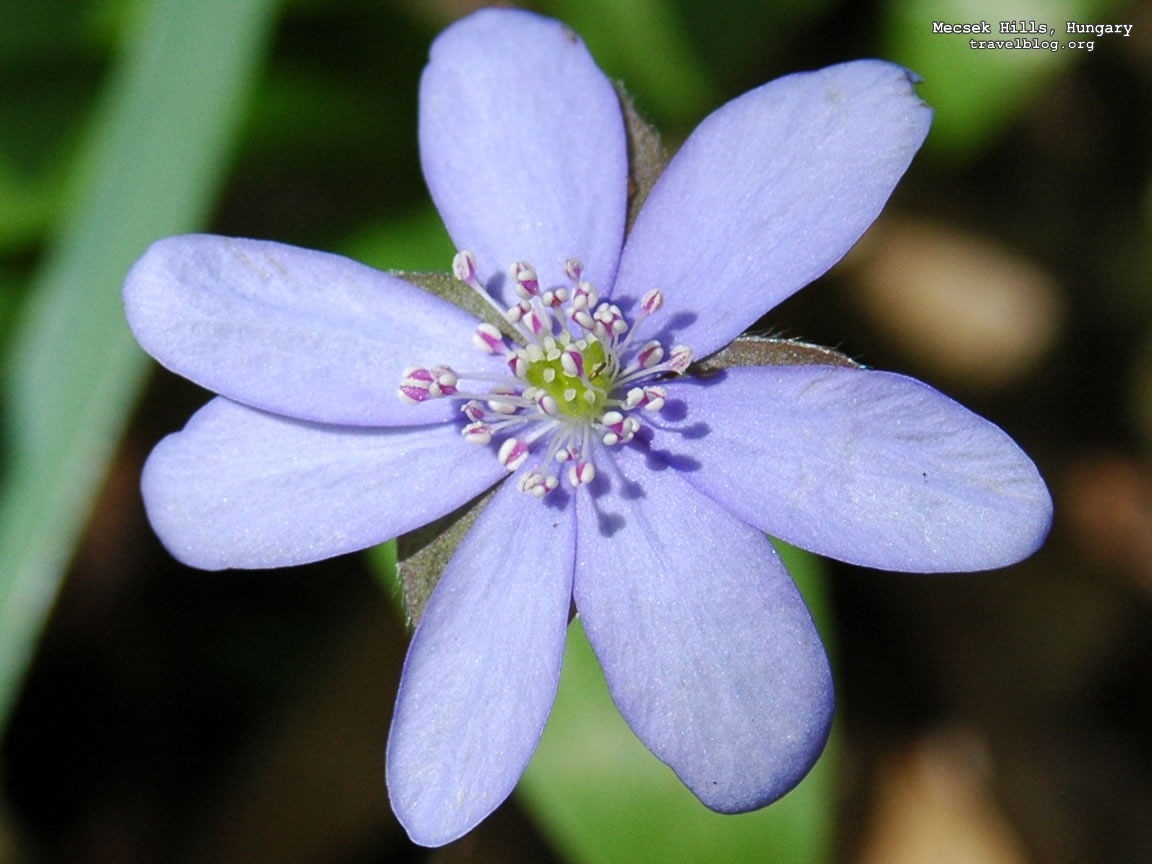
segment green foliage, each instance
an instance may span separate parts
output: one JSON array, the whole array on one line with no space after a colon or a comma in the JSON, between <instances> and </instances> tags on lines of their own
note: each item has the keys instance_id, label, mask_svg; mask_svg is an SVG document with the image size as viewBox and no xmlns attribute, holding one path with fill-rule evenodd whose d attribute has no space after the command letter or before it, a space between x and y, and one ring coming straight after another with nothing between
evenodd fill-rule
<instances>
[{"instance_id":1,"label":"green foliage","mask_svg":"<svg viewBox=\"0 0 1152 864\"><path fill-rule=\"evenodd\" d=\"M225 173L228 153L242 118L247 94L273 21L275 0L156 0L135 7L122 59L109 80L77 157L59 225L16 323L5 360L4 455L7 464L0 495L0 726L6 717L89 508L148 367L124 323L118 290L130 265L153 239L203 226Z\"/></svg>"},{"instance_id":2,"label":"green foliage","mask_svg":"<svg viewBox=\"0 0 1152 864\"><path fill-rule=\"evenodd\" d=\"M1074 63L1093 56L1087 51L1063 48L1070 39L1093 38L1067 35L1063 30L1066 21L1104 22L1111 11L1123 5L1115 0L1029 0L1006 6L998 0L888 0L884 56L917 72L924 80L918 89L924 100L936 110L928 147L955 154L979 150L992 140L1025 105ZM971 49L970 40L1012 40L1017 38L1061 43L1060 50L1030 49ZM932 22L974 23L987 20L993 32L989 35L932 33ZM1000 21L1036 21L1057 31L1051 36L1034 34L1002 35L997 32Z\"/></svg>"},{"instance_id":3,"label":"green foliage","mask_svg":"<svg viewBox=\"0 0 1152 864\"><path fill-rule=\"evenodd\" d=\"M685 21L676 4L667 0L547 0L534 5L538 10L563 20L584 37L598 62L610 76L624 80L630 91L638 96L641 106L668 121L691 121L715 102L714 88L708 71L696 56Z\"/></svg>"}]
</instances>

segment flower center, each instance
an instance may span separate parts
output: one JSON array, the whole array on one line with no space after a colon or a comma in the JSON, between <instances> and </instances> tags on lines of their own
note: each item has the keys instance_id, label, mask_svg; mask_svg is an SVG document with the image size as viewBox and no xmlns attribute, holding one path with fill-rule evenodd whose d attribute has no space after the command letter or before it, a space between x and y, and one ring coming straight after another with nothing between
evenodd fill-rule
<instances>
[{"instance_id":1,"label":"flower center","mask_svg":"<svg viewBox=\"0 0 1152 864\"><path fill-rule=\"evenodd\" d=\"M559 486L554 465L568 463L567 477L573 488L592 482L596 473L592 458L593 435L608 447L631 441L641 424L632 414L637 410L660 411L667 397L664 388L640 382L670 374L682 374L693 360L692 350L679 344L667 352L657 339L636 347L632 344L633 328L617 305L599 301L595 286L581 279L583 267L577 259L567 259L564 270L572 286L541 287L534 267L522 261L508 268L519 301L502 314L524 336L525 347L509 347L499 329L488 323L478 325L472 341L482 352L505 356L508 374L460 372L445 366L407 368L397 395L412 405L434 398L462 399L461 410L469 422L461 429L465 440L478 445L495 445L496 457L510 471L517 471L533 456L539 461L520 476L519 489L540 498ZM477 276L475 256L464 250L453 261L453 274L494 304ZM636 315L636 323L661 309L664 296L654 289L642 297ZM461 380L478 381L488 389L461 388Z\"/></svg>"},{"instance_id":2,"label":"flower center","mask_svg":"<svg viewBox=\"0 0 1152 864\"><path fill-rule=\"evenodd\" d=\"M557 349L534 361L530 359L524 372L524 380L555 400L559 416L591 421L603 414L605 403L614 383L609 375L604 345L594 338L577 340L562 351Z\"/></svg>"}]
</instances>

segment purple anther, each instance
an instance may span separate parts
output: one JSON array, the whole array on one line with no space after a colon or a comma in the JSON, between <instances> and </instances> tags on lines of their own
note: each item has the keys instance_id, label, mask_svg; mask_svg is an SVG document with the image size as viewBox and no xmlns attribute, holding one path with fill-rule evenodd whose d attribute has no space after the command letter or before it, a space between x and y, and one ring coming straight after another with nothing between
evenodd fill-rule
<instances>
[{"instance_id":1,"label":"purple anther","mask_svg":"<svg viewBox=\"0 0 1152 864\"><path fill-rule=\"evenodd\" d=\"M508 438L501 445L498 451L498 461L509 471L514 471L523 465L529 454L529 446L517 438Z\"/></svg>"},{"instance_id":2,"label":"purple anther","mask_svg":"<svg viewBox=\"0 0 1152 864\"><path fill-rule=\"evenodd\" d=\"M581 378L584 374L584 360L583 353L579 350L572 348L568 348L562 352L560 360L562 368L566 375L576 378Z\"/></svg>"},{"instance_id":3,"label":"purple anther","mask_svg":"<svg viewBox=\"0 0 1152 864\"><path fill-rule=\"evenodd\" d=\"M516 378L523 379L527 372L529 366L529 362L525 356L519 351L509 354L507 364L509 369Z\"/></svg>"},{"instance_id":4,"label":"purple anther","mask_svg":"<svg viewBox=\"0 0 1152 864\"><path fill-rule=\"evenodd\" d=\"M593 284L589 282L579 282L576 287L573 293L571 306L574 311L589 309L593 309L598 301L598 294Z\"/></svg>"},{"instance_id":5,"label":"purple anther","mask_svg":"<svg viewBox=\"0 0 1152 864\"><path fill-rule=\"evenodd\" d=\"M553 417L559 415L559 408L555 398L550 395L545 391L541 390L535 397L535 401L539 410L545 414Z\"/></svg>"},{"instance_id":6,"label":"purple anther","mask_svg":"<svg viewBox=\"0 0 1152 864\"><path fill-rule=\"evenodd\" d=\"M473 344L481 350L491 354L502 353L506 350L502 335L497 327L489 323L480 323L473 334Z\"/></svg>"},{"instance_id":7,"label":"purple anther","mask_svg":"<svg viewBox=\"0 0 1152 864\"><path fill-rule=\"evenodd\" d=\"M491 442L493 431L492 427L487 424L480 422L474 422L465 426L462 431L462 435L468 443L479 445L486 445Z\"/></svg>"},{"instance_id":8,"label":"purple anther","mask_svg":"<svg viewBox=\"0 0 1152 864\"><path fill-rule=\"evenodd\" d=\"M664 299L663 294L658 290L654 289L645 293L641 299L640 308L638 313L639 317L646 317L658 311L663 305Z\"/></svg>"},{"instance_id":9,"label":"purple anther","mask_svg":"<svg viewBox=\"0 0 1152 864\"><path fill-rule=\"evenodd\" d=\"M594 465L590 461L584 460L580 460L569 469L569 480L572 486L576 487L590 483L595 477L596 473Z\"/></svg>"},{"instance_id":10,"label":"purple anther","mask_svg":"<svg viewBox=\"0 0 1152 864\"><path fill-rule=\"evenodd\" d=\"M539 284L537 274L533 267L526 262L518 262L509 267L509 273L515 283L515 289L520 298L527 299L539 293Z\"/></svg>"},{"instance_id":11,"label":"purple anther","mask_svg":"<svg viewBox=\"0 0 1152 864\"><path fill-rule=\"evenodd\" d=\"M531 471L524 475L518 485L519 491L538 497L543 497L558 487L558 480L555 476L547 475L539 471Z\"/></svg>"},{"instance_id":12,"label":"purple anther","mask_svg":"<svg viewBox=\"0 0 1152 864\"><path fill-rule=\"evenodd\" d=\"M690 347L683 345L677 345L672 348L667 364L669 370L677 374L683 374L691 364L694 358L694 352Z\"/></svg>"},{"instance_id":13,"label":"purple anther","mask_svg":"<svg viewBox=\"0 0 1152 864\"><path fill-rule=\"evenodd\" d=\"M653 340L646 343L640 350L637 356L637 362L641 368L647 369L659 363L664 358L664 350L659 341Z\"/></svg>"},{"instance_id":14,"label":"purple anther","mask_svg":"<svg viewBox=\"0 0 1152 864\"><path fill-rule=\"evenodd\" d=\"M460 281L470 285L477 282L477 273L475 256L469 251L465 250L461 250L453 257L452 266L453 275Z\"/></svg>"},{"instance_id":15,"label":"purple anther","mask_svg":"<svg viewBox=\"0 0 1152 864\"><path fill-rule=\"evenodd\" d=\"M482 403L476 400L471 400L461 407L461 412L473 423L483 421L487 415Z\"/></svg>"}]
</instances>

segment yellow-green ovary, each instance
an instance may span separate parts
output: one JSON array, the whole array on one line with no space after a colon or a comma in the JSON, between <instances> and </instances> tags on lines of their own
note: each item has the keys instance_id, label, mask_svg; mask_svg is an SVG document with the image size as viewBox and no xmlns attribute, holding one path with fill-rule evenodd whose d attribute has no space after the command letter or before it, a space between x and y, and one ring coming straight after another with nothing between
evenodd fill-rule
<instances>
[{"instance_id":1,"label":"yellow-green ovary","mask_svg":"<svg viewBox=\"0 0 1152 864\"><path fill-rule=\"evenodd\" d=\"M598 341L591 341L582 351L584 373L591 387L579 378L568 375L561 364L561 355L551 360L543 358L529 364L525 377L530 384L541 389L555 399L561 415L583 420L597 419L603 412L604 403L612 387L612 381L605 358L604 346Z\"/></svg>"}]
</instances>

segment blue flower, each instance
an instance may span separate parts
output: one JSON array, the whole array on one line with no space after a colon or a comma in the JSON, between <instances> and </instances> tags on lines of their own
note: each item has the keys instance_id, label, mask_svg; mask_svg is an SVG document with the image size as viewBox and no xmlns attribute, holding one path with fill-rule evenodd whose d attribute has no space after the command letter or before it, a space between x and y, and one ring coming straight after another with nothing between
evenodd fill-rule
<instances>
[{"instance_id":1,"label":"blue flower","mask_svg":"<svg viewBox=\"0 0 1152 864\"><path fill-rule=\"evenodd\" d=\"M411 642L388 746L387 774L393 808L415 842L439 846L470 830L507 797L530 759L554 699L573 599L620 711L644 743L709 807L726 813L757 809L784 794L804 776L824 746L834 705L830 671L811 617L764 533L828 556L871 567L929 572L1005 566L1034 552L1048 531L1052 502L1033 464L1003 432L919 381L849 366L733 366L706 378L683 374L691 362L722 349L768 310L835 264L874 220L927 133L931 118L905 69L865 60L782 78L733 100L705 120L669 164L624 240L629 177L625 128L617 95L576 35L559 23L517 10L486 10L462 20L436 39L420 90L420 145L425 178L459 252L453 267L519 329L518 344L459 308L402 280L336 256L255 240L189 235L156 242L133 268L124 287L127 316L140 344L167 367L220 394L152 452L141 482L150 520L173 556L206 569L294 565L364 548L425 525L505 479L448 564Z\"/></svg>"}]
</instances>

